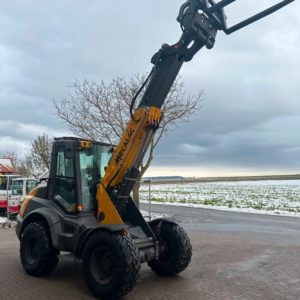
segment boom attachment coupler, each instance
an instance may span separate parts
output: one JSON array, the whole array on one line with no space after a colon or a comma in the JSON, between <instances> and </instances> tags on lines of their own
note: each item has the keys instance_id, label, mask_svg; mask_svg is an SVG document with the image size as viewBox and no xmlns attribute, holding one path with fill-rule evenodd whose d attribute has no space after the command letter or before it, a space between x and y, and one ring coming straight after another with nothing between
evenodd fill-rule
<instances>
[{"instance_id":1,"label":"boom attachment coupler","mask_svg":"<svg viewBox=\"0 0 300 300\"><path fill-rule=\"evenodd\" d=\"M269 8L262 11L229 28L227 27L226 18L227 20L224 10L224 8L237 0L223 0L216 3L214 0L191 0L182 5L180 16L181 15L185 15L184 11L187 6L193 5L199 9L203 11L203 13L207 15L210 20L212 20L218 30L222 30L228 35L249 25L273 13L294 1L295 0L285 0L278 3L274 5Z\"/></svg>"}]
</instances>

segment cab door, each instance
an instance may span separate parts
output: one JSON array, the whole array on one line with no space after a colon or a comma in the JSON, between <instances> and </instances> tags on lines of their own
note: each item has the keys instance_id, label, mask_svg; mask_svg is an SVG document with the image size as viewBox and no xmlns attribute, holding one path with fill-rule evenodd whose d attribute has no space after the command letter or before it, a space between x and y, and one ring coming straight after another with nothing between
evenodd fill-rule
<instances>
[{"instance_id":1,"label":"cab door","mask_svg":"<svg viewBox=\"0 0 300 300\"><path fill-rule=\"evenodd\" d=\"M52 167L51 171L53 180L53 186L51 186L52 193L51 197L55 202L65 213L70 214L75 214L78 212L77 209L78 201L77 184L75 168L76 163L75 156L74 146L70 143L62 143L59 142L55 144L55 150L53 154L52 158L54 158Z\"/></svg>"}]
</instances>

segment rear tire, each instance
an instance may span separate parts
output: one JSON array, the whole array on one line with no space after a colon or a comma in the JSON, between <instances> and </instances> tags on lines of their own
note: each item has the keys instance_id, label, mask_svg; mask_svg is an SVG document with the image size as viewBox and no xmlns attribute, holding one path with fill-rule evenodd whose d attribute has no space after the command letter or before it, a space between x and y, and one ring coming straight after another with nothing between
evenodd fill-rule
<instances>
[{"instance_id":1,"label":"rear tire","mask_svg":"<svg viewBox=\"0 0 300 300\"><path fill-rule=\"evenodd\" d=\"M126 294L133 289L140 267L139 255L138 250L134 242L130 237L122 235L118 233L113 233L102 231L96 233L89 238L85 246L82 258L83 271L86 284L96 297L103 299L116 299Z\"/></svg>"},{"instance_id":2,"label":"rear tire","mask_svg":"<svg viewBox=\"0 0 300 300\"><path fill-rule=\"evenodd\" d=\"M160 239L161 239L164 250L161 252L158 260L152 260L147 263L153 271L160 275L169 276L173 276L183 271L189 264L191 260L192 252L192 247L189 238L183 228L176 224L172 223L164 222L161 227L158 234ZM158 232L156 227L150 224L154 232Z\"/></svg>"},{"instance_id":3,"label":"rear tire","mask_svg":"<svg viewBox=\"0 0 300 300\"><path fill-rule=\"evenodd\" d=\"M58 252L57 250L53 248L47 226L42 223L30 223L25 229L21 239L20 250L20 256L22 265L25 271L29 274L33 276L40 276L47 275L52 272L55 268L58 262L57 256Z\"/></svg>"}]
</instances>

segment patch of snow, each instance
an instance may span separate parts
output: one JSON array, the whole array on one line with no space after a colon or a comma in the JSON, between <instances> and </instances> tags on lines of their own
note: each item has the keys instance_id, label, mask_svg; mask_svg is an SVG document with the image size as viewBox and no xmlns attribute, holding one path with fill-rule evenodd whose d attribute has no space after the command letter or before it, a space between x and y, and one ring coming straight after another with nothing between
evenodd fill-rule
<instances>
[{"instance_id":1,"label":"patch of snow","mask_svg":"<svg viewBox=\"0 0 300 300\"><path fill-rule=\"evenodd\" d=\"M3 224L7 222L9 220L5 217L0 217L0 224Z\"/></svg>"},{"instance_id":2,"label":"patch of snow","mask_svg":"<svg viewBox=\"0 0 300 300\"><path fill-rule=\"evenodd\" d=\"M167 214L165 214L153 213L152 211L149 215L149 212L144 210L140 210L140 211L145 219L149 221L152 220L159 218L166 218L171 216Z\"/></svg>"}]
</instances>

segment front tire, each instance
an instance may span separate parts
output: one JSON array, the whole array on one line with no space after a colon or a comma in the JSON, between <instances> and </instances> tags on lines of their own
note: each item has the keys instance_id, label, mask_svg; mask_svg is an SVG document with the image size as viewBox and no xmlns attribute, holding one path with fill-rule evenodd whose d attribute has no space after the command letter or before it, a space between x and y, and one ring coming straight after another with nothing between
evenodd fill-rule
<instances>
[{"instance_id":1,"label":"front tire","mask_svg":"<svg viewBox=\"0 0 300 300\"><path fill-rule=\"evenodd\" d=\"M158 260L152 260L147 263L151 268L155 272L160 275L167 276L173 276L183 271L189 264L191 260L192 252L192 247L189 238L183 228L174 223L164 222L159 230L156 226L150 224L154 232L158 232L159 237L164 250L160 254Z\"/></svg>"},{"instance_id":2,"label":"front tire","mask_svg":"<svg viewBox=\"0 0 300 300\"><path fill-rule=\"evenodd\" d=\"M122 235L118 233L113 233L102 231L96 233L89 238L85 246L82 258L84 277L86 284L96 297L103 299L116 299L126 294L133 289L140 268L140 264L138 250L133 241L130 237Z\"/></svg>"},{"instance_id":3,"label":"front tire","mask_svg":"<svg viewBox=\"0 0 300 300\"><path fill-rule=\"evenodd\" d=\"M20 250L20 256L22 265L25 271L29 274L33 276L40 276L47 275L52 272L55 268L58 262L57 256L58 252L57 250L53 248L47 226L42 223L30 223L25 229L21 239Z\"/></svg>"}]
</instances>

